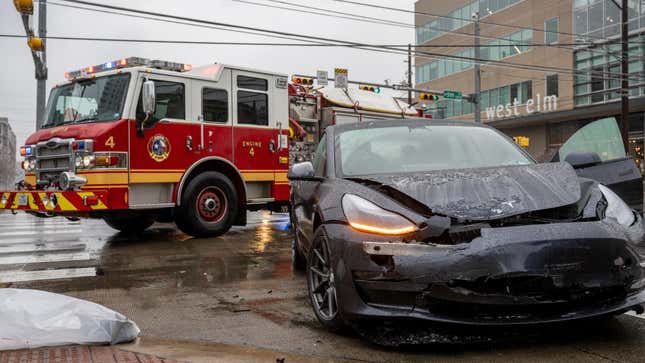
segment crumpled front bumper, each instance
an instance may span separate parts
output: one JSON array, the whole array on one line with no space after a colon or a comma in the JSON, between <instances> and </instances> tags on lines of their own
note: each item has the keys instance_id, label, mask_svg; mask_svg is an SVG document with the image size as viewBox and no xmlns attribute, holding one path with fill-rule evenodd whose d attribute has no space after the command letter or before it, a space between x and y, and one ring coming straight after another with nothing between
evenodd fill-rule
<instances>
[{"instance_id":1,"label":"crumpled front bumper","mask_svg":"<svg viewBox=\"0 0 645 363\"><path fill-rule=\"evenodd\" d=\"M645 300L645 265L639 247L630 241L630 232L601 221L569 224L555 224L483 229L481 236L468 243L451 246L436 246L425 244L392 244L385 239L359 233L344 225L329 225L325 227L336 262L334 267L340 308L345 319L354 320L369 318L409 318L450 323L485 325L547 323L585 318L634 310L642 313Z\"/></svg>"},{"instance_id":2,"label":"crumpled front bumper","mask_svg":"<svg viewBox=\"0 0 645 363\"><path fill-rule=\"evenodd\" d=\"M42 212L85 212L105 210L109 209L108 190L93 190L91 191L0 191L0 209L11 210L37 211Z\"/></svg>"}]
</instances>

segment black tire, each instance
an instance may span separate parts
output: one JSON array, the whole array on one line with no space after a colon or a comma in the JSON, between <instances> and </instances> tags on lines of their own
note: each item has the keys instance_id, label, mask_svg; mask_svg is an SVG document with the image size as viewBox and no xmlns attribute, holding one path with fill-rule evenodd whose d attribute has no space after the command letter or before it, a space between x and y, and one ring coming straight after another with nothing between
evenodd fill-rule
<instances>
[{"instance_id":1,"label":"black tire","mask_svg":"<svg viewBox=\"0 0 645 363\"><path fill-rule=\"evenodd\" d=\"M153 219L146 217L103 217L104 221L112 228L124 233L140 233L144 231L148 228L154 223Z\"/></svg>"},{"instance_id":2,"label":"black tire","mask_svg":"<svg viewBox=\"0 0 645 363\"><path fill-rule=\"evenodd\" d=\"M210 171L199 174L189 182L182 197L181 204L176 210L175 217L176 224L184 233L196 237L215 237L226 233L231 227L238 212L238 197L234 185L226 176L218 172Z\"/></svg>"},{"instance_id":3,"label":"black tire","mask_svg":"<svg viewBox=\"0 0 645 363\"><path fill-rule=\"evenodd\" d=\"M311 304L315 314L320 323L330 332L337 333L344 331L347 326L341 315L338 302L337 290L335 286L334 275L331 266L333 266L328 240L323 228L319 227L315 235L307 257L307 269L306 271L308 291Z\"/></svg>"}]
</instances>

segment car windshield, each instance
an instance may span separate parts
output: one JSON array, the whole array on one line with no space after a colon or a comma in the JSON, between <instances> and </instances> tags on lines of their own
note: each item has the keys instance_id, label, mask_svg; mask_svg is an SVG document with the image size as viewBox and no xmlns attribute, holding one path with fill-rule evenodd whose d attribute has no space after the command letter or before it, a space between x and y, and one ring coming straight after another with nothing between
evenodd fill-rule
<instances>
[{"instance_id":1,"label":"car windshield","mask_svg":"<svg viewBox=\"0 0 645 363\"><path fill-rule=\"evenodd\" d=\"M97 121L112 121L120 119L130 78L130 74L120 74L76 81L53 89L50 95L43 127L51 127L66 124Z\"/></svg>"},{"instance_id":2,"label":"car windshield","mask_svg":"<svg viewBox=\"0 0 645 363\"><path fill-rule=\"evenodd\" d=\"M492 129L481 127L473 127L454 125L429 125L383 127L349 130L338 134L336 142L341 175L347 176L357 176L381 174L392 174L425 172L439 170L519 165L533 164L533 160L511 141Z\"/></svg>"}]
</instances>

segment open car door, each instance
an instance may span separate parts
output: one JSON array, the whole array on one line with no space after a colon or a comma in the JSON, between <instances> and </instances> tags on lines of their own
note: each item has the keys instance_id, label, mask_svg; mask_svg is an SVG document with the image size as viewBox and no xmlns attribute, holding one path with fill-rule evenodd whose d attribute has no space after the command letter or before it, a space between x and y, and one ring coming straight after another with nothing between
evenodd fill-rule
<instances>
[{"instance_id":1,"label":"open car door","mask_svg":"<svg viewBox=\"0 0 645 363\"><path fill-rule=\"evenodd\" d=\"M595 180L607 186L617 194L632 208L639 211L643 210L643 188L642 175L633 158L627 155L623 143L619 127L615 119L611 117L595 121L581 128L568 139L563 145L552 161L565 161L570 163L574 168L579 176Z\"/></svg>"}]
</instances>

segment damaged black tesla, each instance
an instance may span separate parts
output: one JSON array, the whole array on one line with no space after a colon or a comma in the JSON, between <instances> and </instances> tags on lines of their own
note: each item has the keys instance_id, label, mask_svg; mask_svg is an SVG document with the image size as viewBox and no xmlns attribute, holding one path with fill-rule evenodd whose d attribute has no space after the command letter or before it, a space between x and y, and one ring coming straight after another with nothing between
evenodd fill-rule
<instances>
[{"instance_id":1,"label":"damaged black tesla","mask_svg":"<svg viewBox=\"0 0 645 363\"><path fill-rule=\"evenodd\" d=\"M450 323L485 325L546 323L622 313L632 310L642 314L645 300L645 261L641 255L644 235L642 218L610 189L592 180L578 177L571 165L565 162L539 164L511 140L492 128L470 123L401 119L330 127L322 138L313 163L298 163L290 169L292 213L294 232L294 264L305 269L313 310L321 323L330 330L337 330L349 323L365 319L398 318Z\"/></svg>"}]
</instances>

